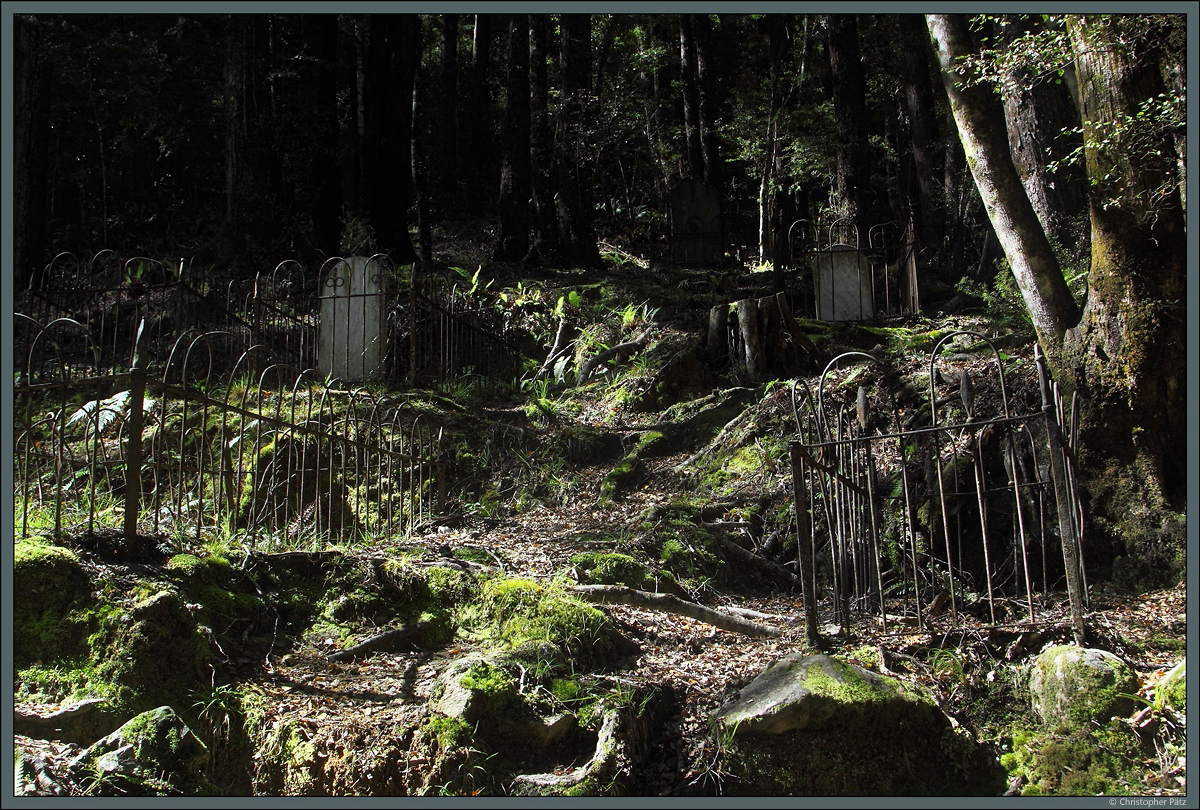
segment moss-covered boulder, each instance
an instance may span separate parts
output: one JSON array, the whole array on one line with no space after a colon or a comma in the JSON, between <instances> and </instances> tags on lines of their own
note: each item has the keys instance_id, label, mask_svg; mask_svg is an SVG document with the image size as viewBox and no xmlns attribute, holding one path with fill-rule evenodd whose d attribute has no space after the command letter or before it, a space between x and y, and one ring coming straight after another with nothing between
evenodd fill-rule
<instances>
[{"instance_id":1,"label":"moss-covered boulder","mask_svg":"<svg viewBox=\"0 0 1200 810\"><path fill-rule=\"evenodd\" d=\"M1113 716L1127 716L1135 709L1133 696L1137 693L1139 684L1136 672L1117 656L1103 650L1066 645L1058 645L1046 649L1036 658L1030 678L1030 690L1034 709L1046 726L1087 727L1094 723L1106 724Z\"/></svg>"},{"instance_id":2,"label":"moss-covered boulder","mask_svg":"<svg viewBox=\"0 0 1200 810\"><path fill-rule=\"evenodd\" d=\"M98 795L143 796L170 795L196 795L208 792L208 784L202 774L208 759L208 749L170 706L162 706L136 716L112 733L92 745L74 759L71 764L73 770L87 774L84 781L90 781L89 788Z\"/></svg>"},{"instance_id":3,"label":"moss-covered boulder","mask_svg":"<svg viewBox=\"0 0 1200 810\"><path fill-rule=\"evenodd\" d=\"M896 678L884 676L825 655L794 653L768 666L739 696L716 711L713 720L714 733L724 754L723 769L733 777L725 792L743 795L997 795L1004 789L1003 774L995 757L941 711L927 691Z\"/></svg>"},{"instance_id":4,"label":"moss-covered boulder","mask_svg":"<svg viewBox=\"0 0 1200 810\"><path fill-rule=\"evenodd\" d=\"M68 658L83 652L88 628L84 617L71 615L89 600L92 588L91 580L75 554L68 549L35 541L20 541L15 544L13 560L13 592L20 595L13 603L14 661L21 668L37 661L47 662L62 658Z\"/></svg>"}]
</instances>

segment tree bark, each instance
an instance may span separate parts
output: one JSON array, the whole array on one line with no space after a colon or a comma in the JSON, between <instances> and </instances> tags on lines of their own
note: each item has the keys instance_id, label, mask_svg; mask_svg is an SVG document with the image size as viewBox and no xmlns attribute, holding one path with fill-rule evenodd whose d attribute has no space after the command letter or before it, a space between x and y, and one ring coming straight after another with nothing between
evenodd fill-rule
<instances>
[{"instance_id":1,"label":"tree bark","mask_svg":"<svg viewBox=\"0 0 1200 810\"><path fill-rule=\"evenodd\" d=\"M1065 332L1078 322L1079 310L1067 287L1059 265L1013 164L1003 123L1003 114L989 87L972 83L959 60L975 51L965 15L927 15L927 24L935 45L947 94L967 160L994 229L1007 257L1042 346L1048 357L1056 357Z\"/></svg>"},{"instance_id":2,"label":"tree bark","mask_svg":"<svg viewBox=\"0 0 1200 810\"><path fill-rule=\"evenodd\" d=\"M837 163L836 192L837 208L857 226L859 243L866 247L873 216L870 180L870 156L868 148L867 113L865 104L866 86L858 38L856 17L852 15L829 15L829 53L832 75Z\"/></svg>"},{"instance_id":3,"label":"tree bark","mask_svg":"<svg viewBox=\"0 0 1200 810\"><path fill-rule=\"evenodd\" d=\"M1137 143L1138 132L1114 132L1114 124L1137 120L1141 103L1165 91L1151 44L1137 39L1132 47L1121 18L1083 16L1068 18L1081 100L1088 176L1094 180L1090 202L1092 244L1087 303L1081 325L1067 337L1067 369L1092 411L1081 427L1083 445L1096 460L1088 469L1093 472L1092 492L1113 519L1136 523L1136 514L1161 502L1175 509L1183 508L1187 480L1186 401L1187 374L1186 309L1187 283L1186 238L1172 133L1157 132L1157 142ZM1140 494L1118 491L1134 470L1147 481Z\"/></svg>"},{"instance_id":4,"label":"tree bark","mask_svg":"<svg viewBox=\"0 0 1200 810\"><path fill-rule=\"evenodd\" d=\"M707 14L692 15L692 29L694 34L698 93L698 115L701 153L703 158L703 176L705 181L720 190L723 182L723 171L716 125L719 105L717 85L717 69L712 39L711 20Z\"/></svg>"},{"instance_id":5,"label":"tree bark","mask_svg":"<svg viewBox=\"0 0 1200 810\"><path fill-rule=\"evenodd\" d=\"M455 208L458 196L458 155L457 151L458 131L457 121L458 103L458 36L459 14L442 14L440 24L440 61L437 84L440 93L437 102L437 117L434 130L435 136L431 145L434 150L430 160L430 203L436 214L443 215Z\"/></svg>"},{"instance_id":6,"label":"tree bark","mask_svg":"<svg viewBox=\"0 0 1200 810\"><path fill-rule=\"evenodd\" d=\"M338 164L337 53L338 22L336 15L303 15L301 19L305 43L304 57L301 61L301 92L305 94L309 113L306 121L308 161L308 169L300 175L304 186L299 195L300 204L309 206L309 216L313 225L313 245L322 260L340 253L341 219L341 188Z\"/></svg>"},{"instance_id":7,"label":"tree bark","mask_svg":"<svg viewBox=\"0 0 1200 810\"><path fill-rule=\"evenodd\" d=\"M1065 163L1053 176L1050 171L1050 161L1062 161L1083 143L1074 132L1079 123L1079 113L1075 108L1066 84L1037 78L1023 71L1008 75L1002 85L1002 99L1013 161L1040 223L1063 260L1071 254L1086 255L1087 243L1079 244L1079 231L1086 208L1086 179L1083 166ZM1002 43L1011 43L1019 36L1032 30L1034 24L1019 15L1017 20L1001 28Z\"/></svg>"}]
</instances>

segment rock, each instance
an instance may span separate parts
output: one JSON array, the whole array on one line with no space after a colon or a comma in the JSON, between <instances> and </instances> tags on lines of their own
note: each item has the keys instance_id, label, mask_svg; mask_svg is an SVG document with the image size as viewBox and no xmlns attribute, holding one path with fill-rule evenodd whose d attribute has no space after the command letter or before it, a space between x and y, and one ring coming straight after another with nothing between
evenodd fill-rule
<instances>
[{"instance_id":1,"label":"rock","mask_svg":"<svg viewBox=\"0 0 1200 810\"><path fill-rule=\"evenodd\" d=\"M206 782L202 773L208 759L208 750L170 706L162 706L138 715L79 754L70 764L72 771L87 774L98 786L108 785L117 795L193 795L204 792Z\"/></svg>"},{"instance_id":2,"label":"rock","mask_svg":"<svg viewBox=\"0 0 1200 810\"><path fill-rule=\"evenodd\" d=\"M1047 726L1088 727L1094 722L1105 724L1112 716L1127 716L1135 709L1135 702L1131 696L1138 693L1138 678L1133 669L1118 657L1106 651L1067 645L1049 647L1037 657L1031 674L1030 685L1033 707Z\"/></svg>"},{"instance_id":3,"label":"rock","mask_svg":"<svg viewBox=\"0 0 1200 810\"><path fill-rule=\"evenodd\" d=\"M795 653L769 665L740 695L713 715L722 771L729 775L723 790L729 795L999 795L1006 788L1005 775L993 751L977 744L967 731L943 713L926 691L897 678L881 675L826 655Z\"/></svg>"},{"instance_id":4,"label":"rock","mask_svg":"<svg viewBox=\"0 0 1200 810\"><path fill-rule=\"evenodd\" d=\"M928 714L933 708L928 699L897 679L889 678L825 655L806 655L794 653L771 664L743 690L737 699L720 708L714 718L719 725L734 734L750 732L776 734L805 729L817 730L861 721L864 714L874 715L904 713Z\"/></svg>"}]
</instances>

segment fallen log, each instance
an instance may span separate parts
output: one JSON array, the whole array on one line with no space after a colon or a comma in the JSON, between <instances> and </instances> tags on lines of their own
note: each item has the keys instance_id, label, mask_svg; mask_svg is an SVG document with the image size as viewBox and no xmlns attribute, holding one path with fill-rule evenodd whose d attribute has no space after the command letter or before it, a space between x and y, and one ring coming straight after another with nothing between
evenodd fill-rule
<instances>
[{"instance_id":1,"label":"fallen log","mask_svg":"<svg viewBox=\"0 0 1200 810\"><path fill-rule=\"evenodd\" d=\"M577 585L568 589L587 601L597 604L618 604L646 608L696 619L721 629L758 637L782 635L782 630L776 627L751 621L678 598L672 594L652 593L618 585Z\"/></svg>"}]
</instances>

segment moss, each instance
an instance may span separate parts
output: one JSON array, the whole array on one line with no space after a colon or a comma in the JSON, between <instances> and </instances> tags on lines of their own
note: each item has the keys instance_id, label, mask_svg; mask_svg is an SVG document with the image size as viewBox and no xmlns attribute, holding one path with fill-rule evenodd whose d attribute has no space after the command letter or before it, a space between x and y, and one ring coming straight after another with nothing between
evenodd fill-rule
<instances>
[{"instance_id":1,"label":"moss","mask_svg":"<svg viewBox=\"0 0 1200 810\"><path fill-rule=\"evenodd\" d=\"M612 630L605 615L595 608L570 595L559 586L542 584L530 579L497 578L483 583L479 599L460 612L463 631L467 636L489 641L502 647L513 648L545 642L562 651L569 658L576 658L584 666L608 656L613 650Z\"/></svg>"},{"instance_id":2,"label":"moss","mask_svg":"<svg viewBox=\"0 0 1200 810\"><path fill-rule=\"evenodd\" d=\"M580 583L589 584L622 585L642 590L657 591L662 590L664 585L669 588L676 584L673 576L668 572L656 573L629 555L617 553L589 553L576 554L570 561L576 572Z\"/></svg>"},{"instance_id":3,"label":"moss","mask_svg":"<svg viewBox=\"0 0 1200 810\"><path fill-rule=\"evenodd\" d=\"M1135 735L1124 724L1116 723L1109 727L1043 730L1016 729L1013 734L1012 751L1001 756L1001 763L1011 774L1024 779L1023 796L1131 795L1141 780L1137 767L1141 757L1140 747Z\"/></svg>"},{"instance_id":4,"label":"moss","mask_svg":"<svg viewBox=\"0 0 1200 810\"><path fill-rule=\"evenodd\" d=\"M472 741L472 734L471 727L462 719L436 714L427 718L418 731L418 742L433 743L442 751L469 746Z\"/></svg>"},{"instance_id":5,"label":"moss","mask_svg":"<svg viewBox=\"0 0 1200 810\"><path fill-rule=\"evenodd\" d=\"M79 656L87 653L83 644L91 624L89 609L91 602L92 583L76 555L68 549L32 540L22 540L15 544L13 562L13 591L23 596L13 604L14 660L19 668L38 661L46 662L66 657Z\"/></svg>"}]
</instances>

